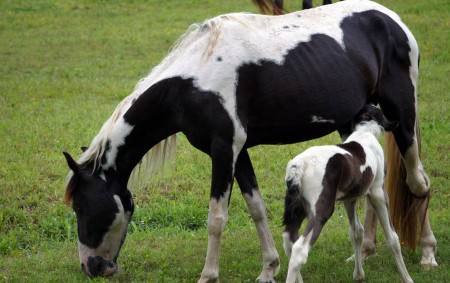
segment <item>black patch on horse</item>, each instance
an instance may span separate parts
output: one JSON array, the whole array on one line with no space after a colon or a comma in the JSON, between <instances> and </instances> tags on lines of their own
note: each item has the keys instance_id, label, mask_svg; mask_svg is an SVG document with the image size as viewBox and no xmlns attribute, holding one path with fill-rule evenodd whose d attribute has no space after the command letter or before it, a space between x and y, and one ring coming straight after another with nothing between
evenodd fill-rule
<instances>
[{"instance_id":1,"label":"black patch on horse","mask_svg":"<svg viewBox=\"0 0 450 283\"><path fill-rule=\"evenodd\" d=\"M409 54L411 50L408 38L403 29L387 15L375 10L370 10L360 13L356 13L342 21L341 26L344 32L344 43L350 56L358 61L355 65L365 77L372 77L371 81L378 82L371 91L371 101L375 104L379 103L386 117L391 121L411 121L401 123L394 133L398 147L403 156L414 140L416 112L414 95L402 95L406 93L414 93L414 89L409 72L411 64Z\"/></svg>"},{"instance_id":2,"label":"black patch on horse","mask_svg":"<svg viewBox=\"0 0 450 283\"><path fill-rule=\"evenodd\" d=\"M248 136L245 147L249 147L260 144L282 144L295 143L320 137L330 133L344 126L361 109L368 99L367 94L371 92L374 87L371 79L354 66L350 55L331 37L321 34L314 34L308 42L301 42L287 53L282 65L268 60L262 60L257 63L245 64L238 68L238 82L236 92L238 116L247 131ZM311 125L313 116L323 117L334 122L326 123L316 123ZM334 99L329 99L331 93Z\"/></svg>"}]
</instances>

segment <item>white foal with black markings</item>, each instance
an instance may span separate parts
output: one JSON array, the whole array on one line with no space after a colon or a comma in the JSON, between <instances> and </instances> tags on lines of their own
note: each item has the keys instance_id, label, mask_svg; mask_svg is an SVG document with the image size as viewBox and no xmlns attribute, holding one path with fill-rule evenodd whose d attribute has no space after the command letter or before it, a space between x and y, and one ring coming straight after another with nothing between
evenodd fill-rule
<instances>
[{"instance_id":1,"label":"white foal with black markings","mask_svg":"<svg viewBox=\"0 0 450 283\"><path fill-rule=\"evenodd\" d=\"M286 283L303 282L300 272L301 267L306 263L309 251L318 238L323 227L334 211L335 201L343 201L350 223L350 236L355 252L355 267L352 279L359 282L364 280L364 272L362 266L361 248L364 230L357 216L356 205L357 199L366 196L368 201L374 208L382 226L387 242L394 255L397 266L403 282L412 282L404 263L401 253L399 239L389 220L388 203L383 187L385 172L385 166L382 148L377 139L384 130L391 131L399 124L387 120L379 109L372 105L367 105L353 120L353 131L343 144L332 146L320 146L309 148L288 163L286 175L287 191L285 202L284 222L286 229L283 235L283 246L287 255L290 259ZM298 238L298 230L306 216L308 223L302 235Z\"/></svg>"}]
</instances>

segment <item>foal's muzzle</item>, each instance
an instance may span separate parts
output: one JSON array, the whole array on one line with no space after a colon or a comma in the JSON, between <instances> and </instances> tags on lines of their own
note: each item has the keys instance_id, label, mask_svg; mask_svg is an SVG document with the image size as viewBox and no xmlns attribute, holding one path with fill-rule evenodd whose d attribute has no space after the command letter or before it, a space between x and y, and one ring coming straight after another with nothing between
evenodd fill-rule
<instances>
[{"instance_id":1,"label":"foal's muzzle","mask_svg":"<svg viewBox=\"0 0 450 283\"><path fill-rule=\"evenodd\" d=\"M107 277L112 275L118 271L118 267L116 263L115 262L106 260L99 256L94 256L96 257L88 257L88 259L86 263L82 262L81 264L81 268L83 272L87 274L88 276L93 277L98 276Z\"/></svg>"}]
</instances>

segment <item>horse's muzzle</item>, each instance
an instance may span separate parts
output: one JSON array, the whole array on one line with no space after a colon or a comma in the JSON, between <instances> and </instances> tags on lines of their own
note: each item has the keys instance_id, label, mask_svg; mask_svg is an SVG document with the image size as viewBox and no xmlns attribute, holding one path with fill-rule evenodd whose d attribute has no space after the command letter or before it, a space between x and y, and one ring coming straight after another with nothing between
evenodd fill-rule
<instances>
[{"instance_id":1,"label":"horse's muzzle","mask_svg":"<svg viewBox=\"0 0 450 283\"><path fill-rule=\"evenodd\" d=\"M84 273L91 277L101 276L103 277L107 277L111 276L118 271L118 265L114 262L106 260L99 256L94 256L96 257L88 257L88 259L86 263L81 262L81 268Z\"/></svg>"}]
</instances>

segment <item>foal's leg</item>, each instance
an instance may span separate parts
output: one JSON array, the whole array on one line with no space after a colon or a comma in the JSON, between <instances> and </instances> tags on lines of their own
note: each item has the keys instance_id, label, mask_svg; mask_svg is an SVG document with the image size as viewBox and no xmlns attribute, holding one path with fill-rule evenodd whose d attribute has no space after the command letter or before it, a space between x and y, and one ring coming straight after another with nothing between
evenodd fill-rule
<instances>
[{"instance_id":1,"label":"foal's leg","mask_svg":"<svg viewBox=\"0 0 450 283\"><path fill-rule=\"evenodd\" d=\"M399 239L390 222L388 211L388 204L382 186L377 188L372 188L368 196L369 199L375 209L381 225L383 229L387 244L391 249L393 253L398 270L401 276L403 282L413 282L409 275L405 265L402 257Z\"/></svg>"},{"instance_id":2,"label":"foal's leg","mask_svg":"<svg viewBox=\"0 0 450 283\"><path fill-rule=\"evenodd\" d=\"M328 211L317 211L316 215L308 217L308 224L305 230L298 240L293 244L292 249L291 255L289 263L288 272L286 280L287 283L299 283L304 282L300 273L301 268L306 262L308 257L309 251L313 245L317 240L323 227L330 217L334 209L334 199L332 199L332 204L331 202L324 204L324 210Z\"/></svg>"},{"instance_id":3,"label":"foal's leg","mask_svg":"<svg viewBox=\"0 0 450 283\"><path fill-rule=\"evenodd\" d=\"M343 202L344 204L350 224L349 234L355 251L354 257L355 263L355 267L353 275L353 280L361 283L364 279L365 275L362 266L361 246L363 239L364 229L358 218L356 210L356 200L348 200Z\"/></svg>"},{"instance_id":4,"label":"foal's leg","mask_svg":"<svg viewBox=\"0 0 450 283\"><path fill-rule=\"evenodd\" d=\"M364 219L364 234L361 249L361 256L362 262L369 257L376 254L376 240L377 222L377 218L376 213L373 207L368 199L366 197L366 205ZM356 255L352 255L347 261L353 261Z\"/></svg>"},{"instance_id":5,"label":"foal's leg","mask_svg":"<svg viewBox=\"0 0 450 283\"><path fill-rule=\"evenodd\" d=\"M229 199L231 192L231 188L233 180L233 151L231 146L227 143L220 140L215 140L211 147L212 170L211 193L211 197L209 206L208 221L208 244L206 260L201 276L198 282L217 282L219 274L219 260L220 254L219 250L222 233L228 219L228 211Z\"/></svg>"},{"instance_id":6,"label":"foal's leg","mask_svg":"<svg viewBox=\"0 0 450 283\"><path fill-rule=\"evenodd\" d=\"M235 176L248 207L250 213L255 224L262 250L263 256L263 269L257 280L260 282L274 282L273 278L278 272L280 267L280 263L278 254L270 231L266 215L264 202L261 196L254 171L247 151L244 148L237 159Z\"/></svg>"}]
</instances>

